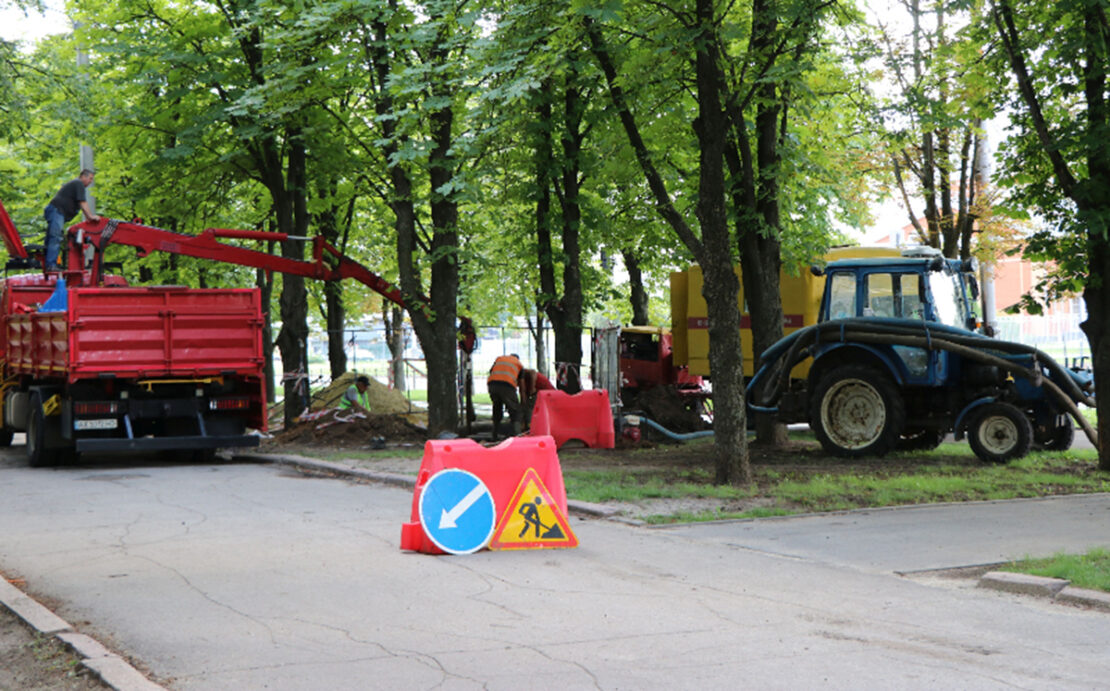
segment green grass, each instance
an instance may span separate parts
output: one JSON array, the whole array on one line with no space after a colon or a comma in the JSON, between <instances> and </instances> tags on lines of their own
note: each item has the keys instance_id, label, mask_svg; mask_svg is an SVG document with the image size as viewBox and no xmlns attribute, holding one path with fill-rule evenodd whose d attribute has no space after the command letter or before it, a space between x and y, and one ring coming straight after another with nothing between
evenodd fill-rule
<instances>
[{"instance_id":1,"label":"green grass","mask_svg":"<svg viewBox=\"0 0 1110 691\"><path fill-rule=\"evenodd\" d=\"M773 482L767 491L779 504L800 506L809 511L824 511L911 504L993 500L1061 494L1110 491L1110 475L1082 472L1079 467L1088 465L1093 468L1097 460L1094 450L1079 450L1064 454L1045 452L1035 453L1009 464L976 466L951 464L924 465L911 471L886 476L880 471L868 473L820 474L801 480L780 480ZM925 459L931 454L919 454Z\"/></svg>"},{"instance_id":2,"label":"green grass","mask_svg":"<svg viewBox=\"0 0 1110 691\"><path fill-rule=\"evenodd\" d=\"M425 451L423 445L416 445L412 447L392 448L377 450L321 450L312 454L314 458L334 462L351 460L358 461L371 461L385 459L412 459L421 460Z\"/></svg>"},{"instance_id":3,"label":"green grass","mask_svg":"<svg viewBox=\"0 0 1110 691\"><path fill-rule=\"evenodd\" d=\"M677 478L661 474L637 472L633 473L620 470L564 470L564 481L569 497L577 500L596 503L615 502L634 502L645 499L669 498L676 499L689 497L729 499L745 498L751 496L751 490L727 486L713 485L708 471L696 470Z\"/></svg>"},{"instance_id":4,"label":"green grass","mask_svg":"<svg viewBox=\"0 0 1110 691\"><path fill-rule=\"evenodd\" d=\"M759 498L763 507L738 513L716 509L699 512L680 511L646 518L651 523L745 518L914 504L995 500L1077 493L1110 492L1110 474L1097 471L1097 453L1093 450L1075 450L1067 452L1036 452L1008 464L989 465L978 462L965 444L946 444L936 451L892 455L890 467L880 463L845 465L830 460L827 470L801 472L789 465L780 467L755 464L756 486L749 488L713 486L710 467L674 468L662 464L643 466L632 460L630 469L594 470L564 469L564 477L569 498L591 502L635 502L657 499L709 498L730 501Z\"/></svg>"},{"instance_id":5,"label":"green grass","mask_svg":"<svg viewBox=\"0 0 1110 691\"><path fill-rule=\"evenodd\" d=\"M1110 551L1103 549L1095 549L1085 554L1073 555L1059 553L1050 558L1026 560L1011 563L1001 567L1001 570L1069 580L1076 587L1110 592Z\"/></svg>"}]
</instances>

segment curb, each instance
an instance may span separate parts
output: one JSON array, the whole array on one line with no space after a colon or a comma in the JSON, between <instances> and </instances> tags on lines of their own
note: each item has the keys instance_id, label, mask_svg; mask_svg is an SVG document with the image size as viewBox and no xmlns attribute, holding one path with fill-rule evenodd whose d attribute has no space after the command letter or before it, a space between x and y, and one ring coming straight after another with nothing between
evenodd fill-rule
<instances>
[{"instance_id":1,"label":"curb","mask_svg":"<svg viewBox=\"0 0 1110 691\"><path fill-rule=\"evenodd\" d=\"M81 665L88 669L102 682L116 691L167 691L163 687L151 681L123 658L113 653L91 637L74 631L70 624L5 580L0 577L0 603L40 634L54 637L82 659Z\"/></svg>"},{"instance_id":2,"label":"curb","mask_svg":"<svg viewBox=\"0 0 1110 691\"><path fill-rule=\"evenodd\" d=\"M978 587L1013 593L1043 597L1057 602L1110 612L1110 593L1099 591L1072 587L1067 579L1050 578L1019 573L992 571L980 577Z\"/></svg>"},{"instance_id":3,"label":"curb","mask_svg":"<svg viewBox=\"0 0 1110 691\"><path fill-rule=\"evenodd\" d=\"M257 461L288 466L303 472L333 474L410 489L415 489L416 478L412 476L367 470L362 468L290 454L275 454L241 453L234 456L237 460ZM567 504L568 512L582 516L598 518L614 518L620 510L606 505L568 499Z\"/></svg>"}]
</instances>

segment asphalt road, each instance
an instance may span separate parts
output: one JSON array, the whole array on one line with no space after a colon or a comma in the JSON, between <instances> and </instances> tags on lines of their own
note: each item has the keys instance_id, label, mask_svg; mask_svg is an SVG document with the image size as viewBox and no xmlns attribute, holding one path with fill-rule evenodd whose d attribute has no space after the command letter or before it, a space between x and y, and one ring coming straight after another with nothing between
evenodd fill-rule
<instances>
[{"instance_id":1,"label":"asphalt road","mask_svg":"<svg viewBox=\"0 0 1110 691\"><path fill-rule=\"evenodd\" d=\"M939 587L895 573L939 566L954 566L1043 551L1110 544L1110 497L972 505L659 529L571 518L581 545L578 549L433 557L399 551L400 525L409 519L412 491L329 479L308 479L278 467L247 464L87 466L50 470L28 469L17 448L0 456L0 568L26 581L26 589L90 635L144 664L155 679L174 689L448 689L895 688L1101 688L1110 676L1110 615L971 588ZM1069 518L1050 528L1043 506Z\"/></svg>"}]
</instances>

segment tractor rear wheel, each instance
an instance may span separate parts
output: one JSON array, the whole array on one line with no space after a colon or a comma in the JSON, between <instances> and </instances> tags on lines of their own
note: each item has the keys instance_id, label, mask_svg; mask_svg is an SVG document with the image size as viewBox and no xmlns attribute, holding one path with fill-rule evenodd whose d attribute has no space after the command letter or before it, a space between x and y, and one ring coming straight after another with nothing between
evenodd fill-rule
<instances>
[{"instance_id":1,"label":"tractor rear wheel","mask_svg":"<svg viewBox=\"0 0 1110 691\"><path fill-rule=\"evenodd\" d=\"M811 402L810 421L816 436L825 451L833 455L851 457L874 455L881 456L894 449L897 444L904 425L905 414L903 398L889 375L875 368L862 365L845 365L832 370L821 377Z\"/></svg>"},{"instance_id":2,"label":"tractor rear wheel","mask_svg":"<svg viewBox=\"0 0 1110 691\"><path fill-rule=\"evenodd\" d=\"M1064 451L1070 449L1074 441L1075 433L1075 429L1074 424L1070 416L1063 415L1059 417L1054 428L1040 441L1034 440L1033 447L1036 450Z\"/></svg>"},{"instance_id":3,"label":"tractor rear wheel","mask_svg":"<svg viewBox=\"0 0 1110 691\"><path fill-rule=\"evenodd\" d=\"M943 442L945 435L945 431L935 428L918 428L918 429L905 431L900 437L897 449L903 451L930 451L937 448Z\"/></svg>"}]
</instances>

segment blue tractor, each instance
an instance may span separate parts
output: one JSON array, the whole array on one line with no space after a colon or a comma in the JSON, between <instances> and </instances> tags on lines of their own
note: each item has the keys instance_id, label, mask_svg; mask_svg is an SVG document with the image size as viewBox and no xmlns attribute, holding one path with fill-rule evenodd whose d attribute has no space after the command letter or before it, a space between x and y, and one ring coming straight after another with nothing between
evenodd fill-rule
<instances>
[{"instance_id":1,"label":"blue tractor","mask_svg":"<svg viewBox=\"0 0 1110 691\"><path fill-rule=\"evenodd\" d=\"M1032 448L1064 450L1072 445L1076 421L1093 442L1095 431L1079 412L1078 403L1094 407L1094 385L1089 371L1066 368L1037 348L993 339L979 332L973 305L977 293L973 263L928 256L839 260L813 270L826 276L819 322L786 336L761 355L762 365L748 385L749 409L775 415L782 422L808 422L825 451L838 456L880 456L897 449L934 448L950 432L958 439L966 436L976 456L987 462L1003 462L1024 456ZM791 377L791 371L811 357L813 362L804 377Z\"/></svg>"}]
</instances>

